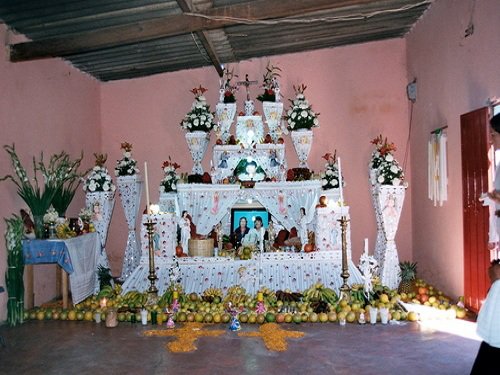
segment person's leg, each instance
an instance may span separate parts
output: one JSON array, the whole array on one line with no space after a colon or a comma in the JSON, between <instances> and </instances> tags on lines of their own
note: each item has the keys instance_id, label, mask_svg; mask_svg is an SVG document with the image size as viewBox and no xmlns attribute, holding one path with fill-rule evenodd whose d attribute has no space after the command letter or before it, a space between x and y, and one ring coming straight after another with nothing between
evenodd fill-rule
<instances>
[{"instance_id":1,"label":"person's leg","mask_svg":"<svg viewBox=\"0 0 500 375\"><path fill-rule=\"evenodd\" d=\"M471 371L471 375L495 375L500 373L500 369L498 361L500 357L500 348L493 347L483 341L480 347L476 358Z\"/></svg>"}]
</instances>

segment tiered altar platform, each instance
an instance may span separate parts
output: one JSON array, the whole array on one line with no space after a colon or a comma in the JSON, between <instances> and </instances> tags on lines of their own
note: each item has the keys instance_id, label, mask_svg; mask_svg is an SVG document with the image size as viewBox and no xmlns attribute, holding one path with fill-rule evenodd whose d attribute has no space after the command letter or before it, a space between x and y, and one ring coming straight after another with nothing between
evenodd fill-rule
<instances>
[{"instance_id":1,"label":"tiered altar platform","mask_svg":"<svg viewBox=\"0 0 500 375\"><path fill-rule=\"evenodd\" d=\"M342 215L349 219L349 207L340 207L336 204L328 207L316 207L321 189L319 181L300 182L256 183L254 189L244 189L237 185L214 185L192 184L179 185L178 190L179 206L191 212L199 234L208 234L216 223L229 224L229 210L238 200L251 198L261 202L268 210L276 221L282 223L286 229L299 225L298 207L306 207L306 211L311 214L310 228L315 234L317 251L310 253L278 252L256 253L251 260L241 260L224 257L198 257L174 258L177 232L177 216L173 213L151 215L151 219L156 222L155 247L155 268L158 279L157 284L160 293L164 292L170 284L169 269L178 261L183 288L187 292L201 292L210 287L220 288L224 290L234 285L243 286L248 292L253 293L263 286L276 290L280 289L303 290L319 281L338 291L342 283L341 275L342 267L342 247L341 230L339 220ZM145 291L149 286L148 240L144 225L142 225L141 237L142 253L140 264L123 285L124 292L131 290ZM350 225L348 224L346 234L347 255L350 276L349 283L363 283L362 275L352 261L351 254ZM143 215L143 224L147 219L147 215ZM335 191L329 194L335 199Z\"/></svg>"},{"instance_id":2,"label":"tiered altar platform","mask_svg":"<svg viewBox=\"0 0 500 375\"><path fill-rule=\"evenodd\" d=\"M221 288L224 292L233 285L239 285L245 288L248 293L256 293L260 287L266 286L273 290L288 289L295 291L301 291L306 289L316 282L321 282L338 292L342 282L340 275L342 270L341 252L335 251L325 251L323 252L301 253L263 253L250 260L235 260L225 257L191 257L178 259L183 288L188 293L194 292L201 293L209 287ZM149 271L148 256L144 254L141 258L141 264L126 281L123 286L124 293L130 290L146 291L150 284L147 278ZM156 273L158 277L157 286L160 294L164 293L170 284L169 269L172 265L172 261L167 258L155 257ZM349 265L350 278L348 283L362 283L361 274L355 265L350 260Z\"/></svg>"}]
</instances>

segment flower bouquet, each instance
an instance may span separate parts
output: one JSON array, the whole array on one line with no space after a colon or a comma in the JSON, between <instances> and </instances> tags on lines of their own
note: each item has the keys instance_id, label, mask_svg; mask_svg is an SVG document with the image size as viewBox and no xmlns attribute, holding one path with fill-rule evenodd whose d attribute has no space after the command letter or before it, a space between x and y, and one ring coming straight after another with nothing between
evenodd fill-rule
<instances>
[{"instance_id":1,"label":"flower bouquet","mask_svg":"<svg viewBox=\"0 0 500 375\"><path fill-rule=\"evenodd\" d=\"M335 188L339 188L339 175L337 159L336 150L335 150L334 154L326 153L322 158L328 162L325 165L325 171L321 172L320 176L322 181L322 186L323 190L333 189ZM343 181L343 188L345 185L345 180L341 180Z\"/></svg>"},{"instance_id":2,"label":"flower bouquet","mask_svg":"<svg viewBox=\"0 0 500 375\"><path fill-rule=\"evenodd\" d=\"M121 143L121 148L123 151L123 158L117 161L117 165L115 167L115 176L132 176L140 172L136 166L137 162L132 157L131 153L132 149L132 144L126 142Z\"/></svg>"},{"instance_id":3,"label":"flower bouquet","mask_svg":"<svg viewBox=\"0 0 500 375\"><path fill-rule=\"evenodd\" d=\"M239 76L235 75L233 70L229 71L226 67L224 70L225 81L223 85L221 81L220 95L219 102L227 104L236 102L235 93L239 87L231 85L231 80L235 77Z\"/></svg>"},{"instance_id":4,"label":"flower bouquet","mask_svg":"<svg viewBox=\"0 0 500 375\"><path fill-rule=\"evenodd\" d=\"M211 131L214 127L214 113L210 112L210 106L207 104L206 99L203 95L207 90L200 85L199 87L191 90L191 92L195 95L195 99L192 105L191 109L185 116L180 125L185 130L189 132L201 131L207 133Z\"/></svg>"},{"instance_id":5,"label":"flower bouquet","mask_svg":"<svg viewBox=\"0 0 500 375\"><path fill-rule=\"evenodd\" d=\"M295 99L290 101L292 105L285 116L287 122L287 126L288 130L292 131L301 129L305 129L309 130L314 127L319 127L319 123L318 119L319 113L315 113L312 108L308 101L304 96L304 92L307 87L303 84L299 86L294 88L296 95Z\"/></svg>"},{"instance_id":6,"label":"flower bouquet","mask_svg":"<svg viewBox=\"0 0 500 375\"><path fill-rule=\"evenodd\" d=\"M64 152L52 155L47 166L45 165L42 153L39 162L33 157L33 168L34 174L33 178L29 178L25 169L22 165L15 149L15 146L5 145L4 148L10 156L14 171L14 175L7 175L0 179L0 181L8 179L12 180L18 189L17 193L24 201L30 209L35 223L35 233L38 238L42 238L44 233L43 216L52 204L61 216L65 212L74 195L75 191L79 184L82 175L77 171L83 157L74 161L70 159L69 155ZM42 174L44 182L43 189L38 180L38 171Z\"/></svg>"},{"instance_id":7,"label":"flower bouquet","mask_svg":"<svg viewBox=\"0 0 500 375\"><path fill-rule=\"evenodd\" d=\"M394 158L393 153L396 149L394 143L388 143L387 138L383 138L381 134L370 142L375 145L375 149L372 153L370 164L370 169L374 171L375 175L373 177L374 179L373 184L389 185L398 186L404 183L404 173L398 162Z\"/></svg>"},{"instance_id":8,"label":"flower bouquet","mask_svg":"<svg viewBox=\"0 0 500 375\"><path fill-rule=\"evenodd\" d=\"M177 169L180 168L180 165L176 163L171 161L170 156L168 161L164 161L162 167L164 173L164 177L160 183L160 192L177 192L177 184L179 177L176 172Z\"/></svg>"},{"instance_id":9,"label":"flower bouquet","mask_svg":"<svg viewBox=\"0 0 500 375\"><path fill-rule=\"evenodd\" d=\"M107 169L104 165L107 159L107 155L103 154L94 154L95 158L96 158L95 165L92 169L87 177L84 182L83 189L86 192L114 192L116 188L109 174Z\"/></svg>"},{"instance_id":10,"label":"flower bouquet","mask_svg":"<svg viewBox=\"0 0 500 375\"><path fill-rule=\"evenodd\" d=\"M271 65L269 61L266 67L266 73L264 74L262 87L264 88L264 93L256 97L256 99L262 102L280 102L279 93L279 84L277 78L281 76L278 72L282 71L279 67Z\"/></svg>"}]
</instances>

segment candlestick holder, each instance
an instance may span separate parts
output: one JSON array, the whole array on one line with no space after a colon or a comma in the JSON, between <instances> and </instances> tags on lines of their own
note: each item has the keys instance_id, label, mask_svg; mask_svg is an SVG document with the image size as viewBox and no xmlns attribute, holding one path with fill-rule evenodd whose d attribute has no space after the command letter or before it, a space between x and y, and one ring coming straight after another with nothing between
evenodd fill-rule
<instances>
[{"instance_id":1,"label":"candlestick holder","mask_svg":"<svg viewBox=\"0 0 500 375\"><path fill-rule=\"evenodd\" d=\"M156 222L152 221L148 216L148 221L144 224L147 229L148 240L149 258L149 273L148 278L150 282L150 286L148 290L148 303L152 300L157 298L158 290L155 283L158 278L155 271L154 254L154 235Z\"/></svg>"},{"instance_id":2,"label":"candlestick holder","mask_svg":"<svg viewBox=\"0 0 500 375\"><path fill-rule=\"evenodd\" d=\"M343 284L340 288L340 299L344 299L349 300L350 298L350 288L347 282L350 275L348 267L347 250L347 226L349 221L346 216L342 216L339 220L341 228L342 252L342 271L341 276L343 280Z\"/></svg>"}]
</instances>

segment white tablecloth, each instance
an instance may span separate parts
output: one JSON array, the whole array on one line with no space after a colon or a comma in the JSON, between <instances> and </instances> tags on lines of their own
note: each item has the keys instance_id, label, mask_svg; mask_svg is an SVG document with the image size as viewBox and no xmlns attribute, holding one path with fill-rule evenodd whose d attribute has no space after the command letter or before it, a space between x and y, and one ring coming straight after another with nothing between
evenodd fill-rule
<instances>
[{"instance_id":1,"label":"white tablecloth","mask_svg":"<svg viewBox=\"0 0 500 375\"><path fill-rule=\"evenodd\" d=\"M303 253L265 253L250 260L232 260L222 257L201 257L179 258L179 266L181 271L182 283L185 292L189 293L193 292L200 293L211 287L220 288L224 290L234 285L239 285L245 288L248 293L255 293L260 287L265 286L275 290L289 289L293 291L303 291L316 282L321 282L338 292L343 281L341 277L341 253L336 251ZM146 291L150 285L147 277L149 273L148 257L142 256L140 265L123 284L123 293L133 290ZM173 263L164 257L155 257L155 266L158 279L156 284L160 294L163 294L170 284L169 275L169 269ZM360 272L354 264L349 259L350 284L363 282Z\"/></svg>"},{"instance_id":2,"label":"white tablecloth","mask_svg":"<svg viewBox=\"0 0 500 375\"><path fill-rule=\"evenodd\" d=\"M72 299L73 303L75 304L80 302L89 296L99 291L99 282L97 274L97 268L99 264L107 264L107 257L104 251L101 254L101 244L98 233L96 232L65 240L64 241L68 249L74 271L69 276Z\"/></svg>"}]
</instances>

